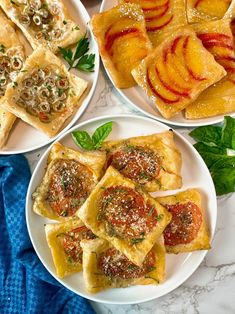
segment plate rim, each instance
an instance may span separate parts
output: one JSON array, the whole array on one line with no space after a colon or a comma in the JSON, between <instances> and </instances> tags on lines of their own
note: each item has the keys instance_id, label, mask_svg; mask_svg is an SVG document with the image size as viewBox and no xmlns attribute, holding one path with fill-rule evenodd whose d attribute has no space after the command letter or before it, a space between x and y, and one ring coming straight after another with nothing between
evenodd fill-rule
<instances>
[{"instance_id":1,"label":"plate rim","mask_svg":"<svg viewBox=\"0 0 235 314\"><path fill-rule=\"evenodd\" d=\"M231 117L235 117L235 112L227 113L223 115L208 117L209 119L213 119L213 121L207 121L196 123L187 121L198 121L198 119L193 120L184 118L186 122L180 122L169 120L161 116L160 112L159 111L159 116L157 116L145 110L138 106L135 102L128 98L128 96L122 91L126 89L123 89L123 90L116 87L108 71L105 66L103 61L102 58L101 58L104 69L107 75L113 86L121 96L126 101L133 107L138 110L145 115L149 117L162 123L174 126L183 127L195 127L211 125L216 124L223 122L224 116L226 115L230 115ZM106 5L107 1L108 0L102 0L102 1L99 12L100 13L104 12L104 6ZM208 119L206 118L202 118L199 120Z\"/></svg>"},{"instance_id":2,"label":"plate rim","mask_svg":"<svg viewBox=\"0 0 235 314\"><path fill-rule=\"evenodd\" d=\"M51 144L42 155L39 160L31 176L26 195L25 214L27 228L31 243L39 259L51 276L65 287L76 294L81 296L89 300L105 304L118 304L122 305L142 303L157 299L162 296L166 295L170 293L183 284L187 279L191 277L193 273L197 270L200 265L208 252L208 250L195 251L200 255L197 262L193 268L188 272L182 275L180 281L171 285L174 286L166 292L158 293L158 296L141 299L137 301L133 301L129 302L125 301L113 301L102 299L96 298L95 294L87 295L76 291L65 283L59 278L51 272L47 266L43 261L39 253L37 252L35 242L34 242L29 223L29 214L32 210L29 205L29 201L31 197L32 191L31 193L33 183L36 176L41 166L42 161L45 159L54 143L58 142L65 137L71 132L88 124L108 119L112 120L119 119L135 119L139 120L150 121L166 129L168 128L168 126L156 120L143 116L127 114L120 114L116 115L104 115L87 120L80 123L74 126L58 137L55 142L51 143ZM190 142L182 135L176 130L173 130L177 137L185 144L191 148L193 152L199 159L201 164L203 164L204 169L207 173L208 177L212 184L213 190L210 197L214 204L213 211L214 223L211 227L211 243L215 233L218 213L217 202L216 194L214 185L209 171L204 161L200 155Z\"/></svg>"},{"instance_id":3,"label":"plate rim","mask_svg":"<svg viewBox=\"0 0 235 314\"><path fill-rule=\"evenodd\" d=\"M44 142L35 146L24 149L8 150L3 150L3 152L0 148L0 155L7 155L12 154L10 155L22 154L30 152L35 151L45 146L50 144L54 141L55 141L62 135L75 125L84 113L87 108L89 105L94 94L95 93L99 75L100 65L100 57L99 52L98 45L95 39L89 23L89 22L91 18L88 12L83 3L79 0L68 0L73 3L72 4L76 5L77 8L81 7L82 9L81 15L82 13L83 15L85 24L86 22L86 27L90 35L90 40L92 40L96 57L96 64L94 74L94 79L91 87L87 96L83 101L81 105L77 110L78 116L73 122L73 118L68 124L65 128L61 129L61 131L56 135L52 138L49 138ZM72 114L76 115L76 113Z\"/></svg>"}]
</instances>

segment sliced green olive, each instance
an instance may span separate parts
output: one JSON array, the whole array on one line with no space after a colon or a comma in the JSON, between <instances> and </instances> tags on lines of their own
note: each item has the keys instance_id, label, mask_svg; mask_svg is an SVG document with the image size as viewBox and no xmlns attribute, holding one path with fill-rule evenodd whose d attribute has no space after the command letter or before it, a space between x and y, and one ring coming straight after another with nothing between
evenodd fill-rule
<instances>
[{"instance_id":1,"label":"sliced green olive","mask_svg":"<svg viewBox=\"0 0 235 314\"><path fill-rule=\"evenodd\" d=\"M47 18L49 14L49 13L46 9L40 8L42 9L38 10L38 14L44 18Z\"/></svg>"},{"instance_id":2,"label":"sliced green olive","mask_svg":"<svg viewBox=\"0 0 235 314\"><path fill-rule=\"evenodd\" d=\"M22 81L22 85L25 87L31 87L33 84L33 80L31 78L27 78Z\"/></svg>"},{"instance_id":3,"label":"sliced green olive","mask_svg":"<svg viewBox=\"0 0 235 314\"><path fill-rule=\"evenodd\" d=\"M5 89L4 89L0 87L0 96L4 96L5 93Z\"/></svg>"},{"instance_id":4,"label":"sliced green olive","mask_svg":"<svg viewBox=\"0 0 235 314\"><path fill-rule=\"evenodd\" d=\"M21 15L20 18L19 17L21 23L28 26L29 24L30 26L31 21L29 15Z\"/></svg>"},{"instance_id":5,"label":"sliced green olive","mask_svg":"<svg viewBox=\"0 0 235 314\"><path fill-rule=\"evenodd\" d=\"M21 58L17 57L13 57L11 61L11 66L13 70L20 70L22 68L23 64L23 62Z\"/></svg>"},{"instance_id":6,"label":"sliced green olive","mask_svg":"<svg viewBox=\"0 0 235 314\"><path fill-rule=\"evenodd\" d=\"M69 82L67 78L62 78L58 80L57 80L56 84L59 89L67 89L69 86Z\"/></svg>"},{"instance_id":7,"label":"sliced green olive","mask_svg":"<svg viewBox=\"0 0 235 314\"><path fill-rule=\"evenodd\" d=\"M34 15L33 18L34 23L38 26L42 24L42 20L40 16L38 15Z\"/></svg>"},{"instance_id":8,"label":"sliced green olive","mask_svg":"<svg viewBox=\"0 0 235 314\"><path fill-rule=\"evenodd\" d=\"M30 0L29 2L30 4L30 8L31 6L34 10L38 10L41 9L42 5L42 4L41 0Z\"/></svg>"},{"instance_id":9,"label":"sliced green olive","mask_svg":"<svg viewBox=\"0 0 235 314\"><path fill-rule=\"evenodd\" d=\"M52 105L52 109L56 112L62 112L65 108L67 106L63 103L65 102L59 101L57 102L56 102Z\"/></svg>"},{"instance_id":10,"label":"sliced green olive","mask_svg":"<svg viewBox=\"0 0 235 314\"><path fill-rule=\"evenodd\" d=\"M33 97L32 91L28 88L24 88L21 92L21 97L23 100L28 101L32 99Z\"/></svg>"},{"instance_id":11,"label":"sliced green olive","mask_svg":"<svg viewBox=\"0 0 235 314\"><path fill-rule=\"evenodd\" d=\"M50 8L50 13L53 15L58 15L60 11L60 9L57 4L56 5L55 3L51 5Z\"/></svg>"},{"instance_id":12,"label":"sliced green olive","mask_svg":"<svg viewBox=\"0 0 235 314\"><path fill-rule=\"evenodd\" d=\"M51 77L47 77L44 82L44 84L47 88L52 89L55 85L55 79Z\"/></svg>"},{"instance_id":13,"label":"sliced green olive","mask_svg":"<svg viewBox=\"0 0 235 314\"><path fill-rule=\"evenodd\" d=\"M44 35L42 31L38 31L35 36L36 39L41 39L45 36Z\"/></svg>"},{"instance_id":14,"label":"sliced green olive","mask_svg":"<svg viewBox=\"0 0 235 314\"><path fill-rule=\"evenodd\" d=\"M16 103L18 104L16 105L19 105L21 107L26 108L26 102L21 98L19 98Z\"/></svg>"},{"instance_id":15,"label":"sliced green olive","mask_svg":"<svg viewBox=\"0 0 235 314\"><path fill-rule=\"evenodd\" d=\"M24 15L34 16L33 15L35 14L35 10L33 9L34 8L28 5L26 6L25 7L23 11Z\"/></svg>"},{"instance_id":16,"label":"sliced green olive","mask_svg":"<svg viewBox=\"0 0 235 314\"><path fill-rule=\"evenodd\" d=\"M41 102L38 107L40 112L49 113L50 111L50 104L47 102Z\"/></svg>"},{"instance_id":17,"label":"sliced green olive","mask_svg":"<svg viewBox=\"0 0 235 314\"><path fill-rule=\"evenodd\" d=\"M58 100L62 100L61 101L66 99L67 97L66 93L64 91L63 94L62 92L58 98Z\"/></svg>"},{"instance_id":18,"label":"sliced green olive","mask_svg":"<svg viewBox=\"0 0 235 314\"><path fill-rule=\"evenodd\" d=\"M57 39L61 37L62 33L62 30L58 29L56 29L51 32L52 36L52 37Z\"/></svg>"},{"instance_id":19,"label":"sliced green olive","mask_svg":"<svg viewBox=\"0 0 235 314\"><path fill-rule=\"evenodd\" d=\"M1 76L3 77L0 77L0 86L5 86L7 83L7 78L5 76Z\"/></svg>"},{"instance_id":20,"label":"sliced green olive","mask_svg":"<svg viewBox=\"0 0 235 314\"><path fill-rule=\"evenodd\" d=\"M41 90L38 91L38 95L39 99L45 99L49 97L50 95L50 91L46 88L43 87L39 89Z\"/></svg>"}]
</instances>

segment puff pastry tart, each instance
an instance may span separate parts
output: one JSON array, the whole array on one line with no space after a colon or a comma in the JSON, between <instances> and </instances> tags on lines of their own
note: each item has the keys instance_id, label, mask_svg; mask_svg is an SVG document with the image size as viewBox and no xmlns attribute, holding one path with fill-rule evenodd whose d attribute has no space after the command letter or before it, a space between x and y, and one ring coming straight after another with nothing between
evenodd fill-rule
<instances>
[{"instance_id":1,"label":"puff pastry tart","mask_svg":"<svg viewBox=\"0 0 235 314\"><path fill-rule=\"evenodd\" d=\"M1 28L0 37L0 104L3 100L3 97L5 93L8 84L12 82L16 77L21 70L22 69L25 56L23 47L13 27L11 22L7 19L0 9L0 24L5 26ZM8 137L9 133L16 118L15 115L0 107L0 148L4 145Z\"/></svg>"},{"instance_id":2,"label":"puff pastry tart","mask_svg":"<svg viewBox=\"0 0 235 314\"><path fill-rule=\"evenodd\" d=\"M55 224L47 224L45 227L47 242L51 251L54 263L58 277L62 278L75 272L78 272L82 270L82 249L80 244L81 240L86 239L94 239L95 235L88 229L84 225L79 219L73 219L63 223Z\"/></svg>"},{"instance_id":3,"label":"puff pastry tart","mask_svg":"<svg viewBox=\"0 0 235 314\"><path fill-rule=\"evenodd\" d=\"M172 219L170 223L164 231L164 236L166 251L169 253L173 253L190 252L196 250L205 250L210 249L210 238L209 233L205 219L204 212L202 207L201 196L197 189L189 189L174 195L163 197L158 197L157 200L159 202L172 214Z\"/></svg>"},{"instance_id":4,"label":"puff pastry tart","mask_svg":"<svg viewBox=\"0 0 235 314\"><path fill-rule=\"evenodd\" d=\"M227 72L227 76L217 83L210 87L205 91L191 104L187 107L185 112L186 118L191 119L204 118L221 114L224 114L235 111L235 56L233 40L233 36L230 27L230 19L221 19L221 20L195 24L194 27L198 37L202 42L205 48L213 54L216 61L222 65Z\"/></svg>"},{"instance_id":5,"label":"puff pastry tart","mask_svg":"<svg viewBox=\"0 0 235 314\"><path fill-rule=\"evenodd\" d=\"M7 0L1 0L0 4L2 8L9 17L22 31L33 48L34 49L40 46L51 49L53 52L57 52L58 46L65 47L77 42L84 34L80 29L71 19L66 8L61 0L13 0L15 1Z\"/></svg>"},{"instance_id":6,"label":"puff pastry tart","mask_svg":"<svg viewBox=\"0 0 235 314\"><path fill-rule=\"evenodd\" d=\"M146 256L142 266L140 267L128 260L126 256L116 249L108 242L102 239L96 239L92 240L82 240L81 245L83 249L83 271L85 284L88 291L94 293L109 288L114 288L125 287L133 285L146 285L153 284L155 285L163 281L165 276L165 250L164 246L160 241L156 243L149 253Z\"/></svg>"},{"instance_id":7,"label":"puff pastry tart","mask_svg":"<svg viewBox=\"0 0 235 314\"><path fill-rule=\"evenodd\" d=\"M94 189L87 200L80 209L77 214L87 227L92 230L94 234L110 242L116 249L120 251L131 261L136 265L141 266L144 259L147 254L151 249L158 238L162 233L164 229L171 219L171 214L168 213L166 209L139 188L129 179L124 177L116 170L111 165L101 180Z\"/></svg>"},{"instance_id":8,"label":"puff pastry tart","mask_svg":"<svg viewBox=\"0 0 235 314\"><path fill-rule=\"evenodd\" d=\"M107 158L106 167L111 165L124 175L143 187L146 191L151 192L158 190L167 190L180 188L182 184L182 179L180 175L181 167L181 154L177 149L174 142L173 131L167 131L165 132L151 135L132 138L116 141L109 141L104 143L102 147L107 153Z\"/></svg>"},{"instance_id":9,"label":"puff pastry tart","mask_svg":"<svg viewBox=\"0 0 235 314\"><path fill-rule=\"evenodd\" d=\"M232 0L213 0L215 1L207 0L187 0L187 14L189 23L193 23L212 20L217 20L223 18L226 13L229 9L230 5L232 2Z\"/></svg>"},{"instance_id":10,"label":"puff pastry tart","mask_svg":"<svg viewBox=\"0 0 235 314\"><path fill-rule=\"evenodd\" d=\"M12 85L9 85L6 91L3 108L11 112L36 128L43 132L50 137L56 136L66 119L71 116L77 106L80 98L87 87L87 82L80 78L68 72L62 61L58 58L49 50L42 48L37 48L27 59L24 66Z\"/></svg>"},{"instance_id":11,"label":"puff pastry tart","mask_svg":"<svg viewBox=\"0 0 235 314\"><path fill-rule=\"evenodd\" d=\"M116 87L121 88L128 88L136 85L131 74L131 70L138 65L138 64L148 53L152 47L151 43L146 33L144 16L140 6L133 4L121 4L105 12L94 15L91 21L92 29L98 43L101 56L105 66L113 80Z\"/></svg>"},{"instance_id":12,"label":"puff pastry tart","mask_svg":"<svg viewBox=\"0 0 235 314\"><path fill-rule=\"evenodd\" d=\"M185 4L185 0L148 0L150 1L142 0L122 0L119 2L130 3L135 3L140 5L143 11L145 19L146 25L146 29L149 37L154 47L156 47L165 37L168 33L173 31L180 27L187 25L186 8Z\"/></svg>"},{"instance_id":13,"label":"puff pastry tart","mask_svg":"<svg viewBox=\"0 0 235 314\"><path fill-rule=\"evenodd\" d=\"M154 102L160 113L166 118L170 118L185 108L198 97L199 94L209 86L218 81L227 74L224 68L217 63L212 55L205 49L193 30L188 27L179 30L175 32L165 40L136 67L132 72L133 76L138 84L142 87L147 94Z\"/></svg>"},{"instance_id":14,"label":"puff pastry tart","mask_svg":"<svg viewBox=\"0 0 235 314\"><path fill-rule=\"evenodd\" d=\"M78 210L85 201L88 196L97 183L101 175L105 160L105 154L100 152L80 152L64 146L59 143L55 143L50 152L48 159L48 165L42 182L33 195L34 202L33 207L33 211L38 214L49 218L62 221L70 219Z\"/></svg>"}]
</instances>

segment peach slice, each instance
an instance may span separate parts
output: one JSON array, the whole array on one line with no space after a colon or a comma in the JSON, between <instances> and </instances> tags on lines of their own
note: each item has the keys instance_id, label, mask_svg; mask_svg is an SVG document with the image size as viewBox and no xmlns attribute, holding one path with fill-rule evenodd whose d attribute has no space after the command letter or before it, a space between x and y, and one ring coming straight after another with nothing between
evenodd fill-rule
<instances>
[{"instance_id":1,"label":"peach slice","mask_svg":"<svg viewBox=\"0 0 235 314\"><path fill-rule=\"evenodd\" d=\"M157 9L164 7L168 2L169 4L169 0L157 0L159 1L153 0L123 0L123 2L128 3L134 3L140 5L143 11L148 11L159 10Z\"/></svg>"}]
</instances>

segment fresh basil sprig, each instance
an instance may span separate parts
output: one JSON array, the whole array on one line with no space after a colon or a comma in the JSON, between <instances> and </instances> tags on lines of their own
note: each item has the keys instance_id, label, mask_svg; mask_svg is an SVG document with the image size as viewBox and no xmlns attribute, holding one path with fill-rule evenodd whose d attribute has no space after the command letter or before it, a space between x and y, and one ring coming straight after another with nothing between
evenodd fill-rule
<instances>
[{"instance_id":1,"label":"fresh basil sprig","mask_svg":"<svg viewBox=\"0 0 235 314\"><path fill-rule=\"evenodd\" d=\"M107 122L96 129L92 136L91 136L85 131L76 131L72 132L72 137L76 145L86 150L95 150L101 147L101 146L104 141L108 136L112 130L112 122Z\"/></svg>"},{"instance_id":2,"label":"fresh basil sprig","mask_svg":"<svg viewBox=\"0 0 235 314\"><path fill-rule=\"evenodd\" d=\"M190 133L191 137L198 141L194 146L200 154L204 160L211 174L215 187L217 195L221 195L229 193L235 191L235 119L229 116L225 116L223 126L202 126L195 129Z\"/></svg>"},{"instance_id":3,"label":"fresh basil sprig","mask_svg":"<svg viewBox=\"0 0 235 314\"><path fill-rule=\"evenodd\" d=\"M62 56L69 65L69 70L73 68L75 68L82 71L88 72L92 72L94 71L95 63L95 54L86 54L89 50L89 41L86 35L80 39L77 44L76 47L75 51L73 52L71 48L66 49L61 47L58 47Z\"/></svg>"}]
</instances>

